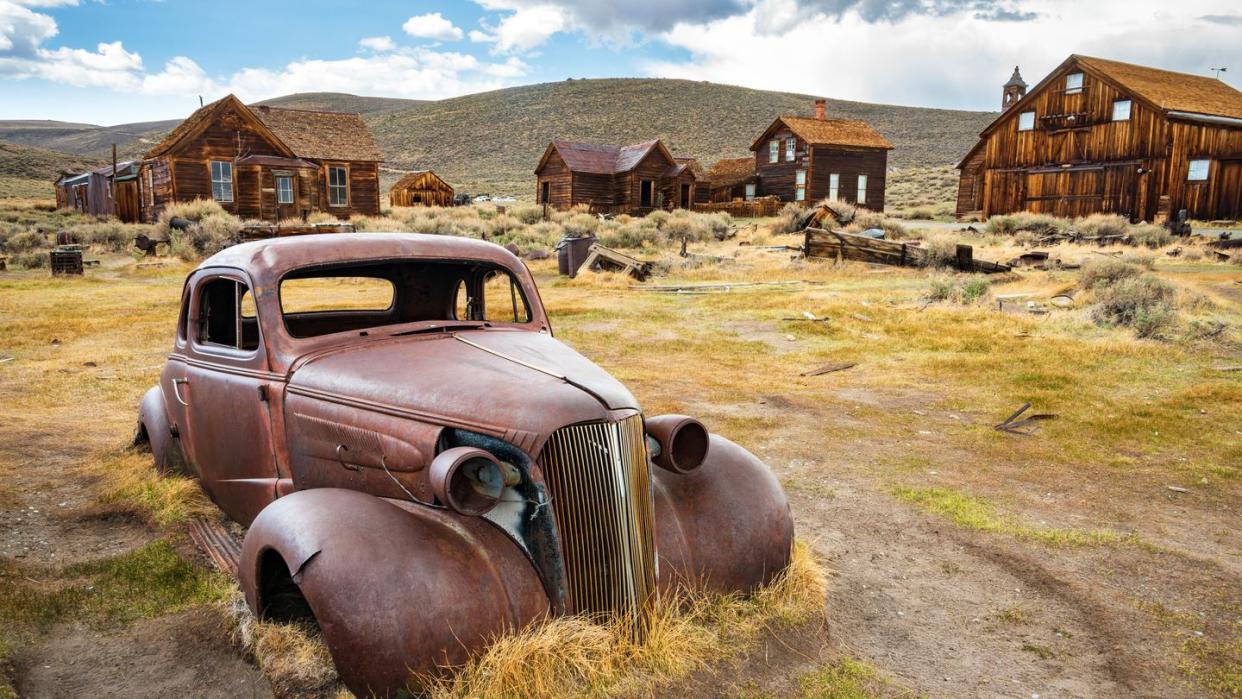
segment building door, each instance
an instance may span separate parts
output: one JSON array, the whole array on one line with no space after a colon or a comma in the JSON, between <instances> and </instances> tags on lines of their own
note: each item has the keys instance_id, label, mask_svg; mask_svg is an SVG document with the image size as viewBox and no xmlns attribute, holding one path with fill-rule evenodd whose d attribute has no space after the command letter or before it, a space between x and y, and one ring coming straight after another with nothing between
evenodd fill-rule
<instances>
[{"instance_id":1,"label":"building door","mask_svg":"<svg viewBox=\"0 0 1242 699\"><path fill-rule=\"evenodd\" d=\"M1222 161L1218 164L1216 189L1219 194L1214 219L1237 220L1242 220L1242 160Z\"/></svg>"},{"instance_id":2,"label":"building door","mask_svg":"<svg viewBox=\"0 0 1242 699\"><path fill-rule=\"evenodd\" d=\"M292 172L276 172L274 179L277 216L278 220L293 218L298 215L297 201L298 197L298 188L297 179Z\"/></svg>"},{"instance_id":3,"label":"building door","mask_svg":"<svg viewBox=\"0 0 1242 699\"><path fill-rule=\"evenodd\" d=\"M680 204L681 208L688 209L691 207L691 185L688 183L681 184Z\"/></svg>"},{"instance_id":4,"label":"building door","mask_svg":"<svg viewBox=\"0 0 1242 699\"><path fill-rule=\"evenodd\" d=\"M118 219L124 223L137 223L140 217L138 183L137 178L123 181L114 181L113 185L115 189L115 212Z\"/></svg>"},{"instance_id":5,"label":"building door","mask_svg":"<svg viewBox=\"0 0 1242 699\"><path fill-rule=\"evenodd\" d=\"M545 204L549 203L550 197L550 181L543 181L540 186L540 203Z\"/></svg>"},{"instance_id":6,"label":"building door","mask_svg":"<svg viewBox=\"0 0 1242 699\"><path fill-rule=\"evenodd\" d=\"M650 180L641 180L640 185L640 208L651 208L653 201L653 182Z\"/></svg>"}]
</instances>

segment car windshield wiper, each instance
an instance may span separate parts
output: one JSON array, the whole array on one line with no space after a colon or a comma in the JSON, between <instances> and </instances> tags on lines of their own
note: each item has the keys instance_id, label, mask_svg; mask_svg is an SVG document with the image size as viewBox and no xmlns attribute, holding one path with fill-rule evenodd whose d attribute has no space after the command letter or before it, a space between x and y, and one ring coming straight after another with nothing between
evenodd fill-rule
<instances>
[{"instance_id":1,"label":"car windshield wiper","mask_svg":"<svg viewBox=\"0 0 1242 699\"><path fill-rule=\"evenodd\" d=\"M435 332L448 332L456 330L463 330L484 328L491 327L491 323L484 321L472 321L468 322L455 322L413 329L392 333L392 336L404 336Z\"/></svg>"}]
</instances>

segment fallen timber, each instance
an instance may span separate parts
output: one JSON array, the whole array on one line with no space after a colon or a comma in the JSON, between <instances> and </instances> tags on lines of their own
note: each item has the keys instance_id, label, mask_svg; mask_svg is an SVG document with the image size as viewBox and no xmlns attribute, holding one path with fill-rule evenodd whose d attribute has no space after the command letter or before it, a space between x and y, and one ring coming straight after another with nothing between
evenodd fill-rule
<instances>
[{"instance_id":1,"label":"fallen timber","mask_svg":"<svg viewBox=\"0 0 1242 699\"><path fill-rule=\"evenodd\" d=\"M310 224L281 225L277 224L252 224L244 226L238 236L240 240L247 241L278 237L327 233L345 233L356 232L356 225L349 223L316 223Z\"/></svg>"},{"instance_id":2,"label":"fallen timber","mask_svg":"<svg viewBox=\"0 0 1242 699\"><path fill-rule=\"evenodd\" d=\"M818 228L810 227L805 230L803 253L810 258L834 259L838 261L848 260L879 264L914 267L927 266L928 252L919 246L899 241L890 241ZM1011 265L975 259L972 246L959 244L952 265L960 271L990 273L1009 272Z\"/></svg>"}]
</instances>

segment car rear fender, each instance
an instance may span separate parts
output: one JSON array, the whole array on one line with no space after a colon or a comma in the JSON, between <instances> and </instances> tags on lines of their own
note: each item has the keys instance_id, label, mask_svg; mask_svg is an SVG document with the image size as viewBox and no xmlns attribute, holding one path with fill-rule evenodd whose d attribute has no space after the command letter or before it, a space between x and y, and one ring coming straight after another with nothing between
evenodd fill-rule
<instances>
[{"instance_id":1,"label":"car rear fender","mask_svg":"<svg viewBox=\"0 0 1242 699\"><path fill-rule=\"evenodd\" d=\"M429 506L380 498L353 490L322 488L295 492L279 499L260 512L245 537L239 567L240 583L250 609L262 617L266 610L263 575L272 575L272 555L278 555L321 629L342 680L357 696L391 695L404 688L412 673L431 673L460 664L500 632L523 627L549 613L549 604L541 582L525 553L491 522Z\"/></svg>"},{"instance_id":2,"label":"car rear fender","mask_svg":"<svg viewBox=\"0 0 1242 699\"><path fill-rule=\"evenodd\" d=\"M134 440L134 444L149 443L154 458L156 469L162 473L168 473L185 471L186 461L180 447L179 440L175 434L168 417L161 388L153 385L144 395L139 406L138 428Z\"/></svg>"}]
</instances>

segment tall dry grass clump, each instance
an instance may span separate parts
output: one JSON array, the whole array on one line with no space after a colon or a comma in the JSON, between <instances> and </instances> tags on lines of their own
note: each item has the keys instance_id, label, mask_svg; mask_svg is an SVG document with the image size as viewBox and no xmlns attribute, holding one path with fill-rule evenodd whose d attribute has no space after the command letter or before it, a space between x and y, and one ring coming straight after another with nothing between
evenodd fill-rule
<instances>
[{"instance_id":1,"label":"tall dry grass clump","mask_svg":"<svg viewBox=\"0 0 1242 699\"><path fill-rule=\"evenodd\" d=\"M187 261L210 256L234 243L243 226L241 220L225 211L217 202L205 199L196 199L188 202L176 202L168 205L161 213L155 225L156 233L171 241L170 246L172 253ZM186 230L173 229L169 223L174 217L190 220L191 224Z\"/></svg>"},{"instance_id":2,"label":"tall dry grass clump","mask_svg":"<svg viewBox=\"0 0 1242 699\"><path fill-rule=\"evenodd\" d=\"M986 233L1001 235L1012 235L1022 231L1028 231L1042 237L1063 232L1069 227L1069 221L1050 215L1024 212L993 216L987 222L985 228Z\"/></svg>"},{"instance_id":3,"label":"tall dry grass clump","mask_svg":"<svg viewBox=\"0 0 1242 699\"><path fill-rule=\"evenodd\" d=\"M1125 260L1107 259L1086 264L1080 275L1081 285L1089 291L1094 304L1091 309L1091 317L1098 325L1130 327L1141 338L1162 337L1179 321L1176 310L1176 290L1173 285L1148 272L1149 268Z\"/></svg>"},{"instance_id":4,"label":"tall dry grass clump","mask_svg":"<svg viewBox=\"0 0 1242 699\"><path fill-rule=\"evenodd\" d=\"M331 656L319 630L310 624L269 622L256 618L250 611L240 590L236 588L224 603L225 609L235 624L235 639L245 652L249 654L272 685L273 693L280 697L326 697L351 696L341 684Z\"/></svg>"},{"instance_id":5,"label":"tall dry grass clump","mask_svg":"<svg viewBox=\"0 0 1242 699\"><path fill-rule=\"evenodd\" d=\"M499 637L483 653L447 677L418 677L414 681L435 698L499 699L517 696L535 698L622 692L642 693L644 687L684 675L737 652L765 628L783 627L808 621L823 613L827 583L825 574L806 544L796 541L789 567L777 580L748 597L714 594L685 588L679 595L663 596L652 611L645 640L639 643L632 636L633 620L625 617L600 624L581 617L563 617L541 622L519 632Z\"/></svg>"}]
</instances>

